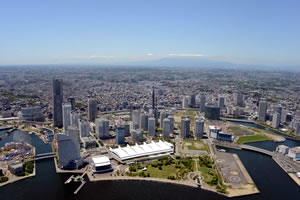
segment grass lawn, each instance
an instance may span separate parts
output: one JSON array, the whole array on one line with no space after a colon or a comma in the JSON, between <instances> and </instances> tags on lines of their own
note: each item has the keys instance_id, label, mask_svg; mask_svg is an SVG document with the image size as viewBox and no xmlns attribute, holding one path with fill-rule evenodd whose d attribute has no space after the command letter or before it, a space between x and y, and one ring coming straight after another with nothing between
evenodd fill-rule
<instances>
[{"instance_id":1,"label":"grass lawn","mask_svg":"<svg viewBox=\"0 0 300 200\"><path fill-rule=\"evenodd\" d=\"M257 142L261 141L272 140L268 137L263 135L253 135L251 136L242 136L238 139L237 144L242 144L252 142Z\"/></svg>"},{"instance_id":2,"label":"grass lawn","mask_svg":"<svg viewBox=\"0 0 300 200\"><path fill-rule=\"evenodd\" d=\"M180 171L178 170L180 169L175 168L175 164L171 164L173 165L163 166L162 165L162 170L157 169L159 168L153 168L155 167L148 166L146 172L150 174L151 177L160 178L167 178L169 176L176 176L176 172Z\"/></svg>"},{"instance_id":3,"label":"grass lawn","mask_svg":"<svg viewBox=\"0 0 300 200\"><path fill-rule=\"evenodd\" d=\"M184 140L183 147L185 150L185 146L188 150L201 150L209 152L209 148L207 144L200 140Z\"/></svg>"},{"instance_id":4,"label":"grass lawn","mask_svg":"<svg viewBox=\"0 0 300 200\"><path fill-rule=\"evenodd\" d=\"M211 180L213 176L214 175L211 175L216 173L214 169L212 168L200 167L199 170L200 171L202 176L203 176L204 180L205 183L206 181L206 183L210 181L211 181Z\"/></svg>"},{"instance_id":5,"label":"grass lawn","mask_svg":"<svg viewBox=\"0 0 300 200\"><path fill-rule=\"evenodd\" d=\"M250 131L245 128L243 128L239 126L231 126L230 128L231 132L235 135L246 135L244 134L249 132Z\"/></svg>"}]
</instances>

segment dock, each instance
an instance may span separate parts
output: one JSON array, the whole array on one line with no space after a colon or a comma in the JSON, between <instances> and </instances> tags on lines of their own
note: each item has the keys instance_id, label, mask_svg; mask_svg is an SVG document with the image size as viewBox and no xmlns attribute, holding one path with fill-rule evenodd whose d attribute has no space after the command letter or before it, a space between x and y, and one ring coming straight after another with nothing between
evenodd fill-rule
<instances>
[{"instance_id":1,"label":"dock","mask_svg":"<svg viewBox=\"0 0 300 200\"><path fill-rule=\"evenodd\" d=\"M80 186L74 191L74 194L77 194L80 190L86 183L86 180L85 182L84 177L87 173L87 171L86 171L81 175L79 175L75 177L74 175L73 175L67 179L64 183L65 184L67 184L73 181L76 182L81 182Z\"/></svg>"}]
</instances>

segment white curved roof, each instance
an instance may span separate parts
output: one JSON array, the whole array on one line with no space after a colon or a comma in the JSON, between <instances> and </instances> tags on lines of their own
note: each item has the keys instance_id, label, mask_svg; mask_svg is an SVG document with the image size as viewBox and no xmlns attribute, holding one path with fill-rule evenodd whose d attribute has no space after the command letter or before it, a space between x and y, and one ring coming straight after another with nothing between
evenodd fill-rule
<instances>
[{"instance_id":1,"label":"white curved roof","mask_svg":"<svg viewBox=\"0 0 300 200\"><path fill-rule=\"evenodd\" d=\"M141 145L135 144L137 145L131 146L127 145L127 147L119 147L115 149L110 149L111 152L118 157L118 159L123 161L124 160L132 159L140 157L153 155L157 154L168 153L173 153L174 149L172 144L168 142L162 141L160 140L159 142L155 142L153 141L150 143L149 144L145 143Z\"/></svg>"}]
</instances>

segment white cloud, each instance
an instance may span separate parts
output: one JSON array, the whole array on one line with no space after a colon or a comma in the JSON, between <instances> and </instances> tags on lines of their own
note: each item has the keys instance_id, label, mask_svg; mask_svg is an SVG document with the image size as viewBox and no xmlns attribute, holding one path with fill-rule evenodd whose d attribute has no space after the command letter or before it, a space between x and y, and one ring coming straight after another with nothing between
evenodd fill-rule
<instances>
[{"instance_id":1,"label":"white cloud","mask_svg":"<svg viewBox=\"0 0 300 200\"><path fill-rule=\"evenodd\" d=\"M151 53L147 53L147 56L152 56L154 54Z\"/></svg>"},{"instance_id":2,"label":"white cloud","mask_svg":"<svg viewBox=\"0 0 300 200\"><path fill-rule=\"evenodd\" d=\"M168 56L172 56L187 57L202 57L206 55L200 54L175 54L171 53L173 54L168 54Z\"/></svg>"}]
</instances>

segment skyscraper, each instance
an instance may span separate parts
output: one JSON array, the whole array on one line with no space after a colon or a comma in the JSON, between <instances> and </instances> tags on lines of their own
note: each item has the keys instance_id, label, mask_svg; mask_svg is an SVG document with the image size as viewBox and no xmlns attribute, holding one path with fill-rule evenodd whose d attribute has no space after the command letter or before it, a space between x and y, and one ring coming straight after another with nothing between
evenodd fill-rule
<instances>
[{"instance_id":1,"label":"skyscraper","mask_svg":"<svg viewBox=\"0 0 300 200\"><path fill-rule=\"evenodd\" d=\"M116 144L124 144L125 142L125 127L122 125L115 125L116 141L115 139Z\"/></svg>"},{"instance_id":2,"label":"skyscraper","mask_svg":"<svg viewBox=\"0 0 300 200\"><path fill-rule=\"evenodd\" d=\"M109 137L109 121L104 119L96 119L95 122L96 135L101 139Z\"/></svg>"},{"instance_id":3,"label":"skyscraper","mask_svg":"<svg viewBox=\"0 0 300 200\"><path fill-rule=\"evenodd\" d=\"M187 118L182 117L181 120L181 137L184 138L189 138L190 128L190 120L191 119Z\"/></svg>"},{"instance_id":4,"label":"skyscraper","mask_svg":"<svg viewBox=\"0 0 300 200\"><path fill-rule=\"evenodd\" d=\"M58 164L60 168L65 169L77 169L80 164L81 157L80 156L80 150L77 145L76 146L71 136L66 135L62 134L57 134L58 152Z\"/></svg>"},{"instance_id":5,"label":"skyscraper","mask_svg":"<svg viewBox=\"0 0 300 200\"><path fill-rule=\"evenodd\" d=\"M163 120L168 117L168 113L166 112L162 112L160 115L160 128L163 128Z\"/></svg>"},{"instance_id":6,"label":"skyscraper","mask_svg":"<svg viewBox=\"0 0 300 200\"><path fill-rule=\"evenodd\" d=\"M300 122L298 122L300 121L296 122L296 129L295 134L298 136L300 136Z\"/></svg>"},{"instance_id":7,"label":"skyscraper","mask_svg":"<svg viewBox=\"0 0 300 200\"><path fill-rule=\"evenodd\" d=\"M88 119L90 122L94 122L97 116L97 101L94 99L89 99L88 102Z\"/></svg>"},{"instance_id":8,"label":"skyscraper","mask_svg":"<svg viewBox=\"0 0 300 200\"><path fill-rule=\"evenodd\" d=\"M163 120L163 137L165 138L169 138L170 130L170 119L166 118L164 119Z\"/></svg>"},{"instance_id":9,"label":"skyscraper","mask_svg":"<svg viewBox=\"0 0 300 200\"><path fill-rule=\"evenodd\" d=\"M265 121L266 117L267 107L267 102L263 101L261 101L259 102L258 115L258 120L261 121Z\"/></svg>"},{"instance_id":10,"label":"skyscraper","mask_svg":"<svg viewBox=\"0 0 300 200\"><path fill-rule=\"evenodd\" d=\"M224 101L225 103L224 97L219 96L218 101L218 105L222 111L223 107L224 109Z\"/></svg>"},{"instance_id":11,"label":"skyscraper","mask_svg":"<svg viewBox=\"0 0 300 200\"><path fill-rule=\"evenodd\" d=\"M155 91L153 88L152 93L152 109L155 109L156 105L155 107Z\"/></svg>"},{"instance_id":12,"label":"skyscraper","mask_svg":"<svg viewBox=\"0 0 300 200\"><path fill-rule=\"evenodd\" d=\"M55 127L62 128L63 126L63 116L62 112L63 94L63 81L62 79L58 79L54 78L53 81L53 126Z\"/></svg>"},{"instance_id":13,"label":"skyscraper","mask_svg":"<svg viewBox=\"0 0 300 200\"><path fill-rule=\"evenodd\" d=\"M154 135L155 137L155 118L151 117L148 119L148 135L153 137Z\"/></svg>"},{"instance_id":14,"label":"skyscraper","mask_svg":"<svg viewBox=\"0 0 300 200\"><path fill-rule=\"evenodd\" d=\"M201 138L203 137L204 127L204 120L199 117L195 117L194 129L194 133L195 137L200 139Z\"/></svg>"},{"instance_id":15,"label":"skyscraper","mask_svg":"<svg viewBox=\"0 0 300 200\"><path fill-rule=\"evenodd\" d=\"M71 112L70 120L70 124L75 126L78 127L79 127L80 114L75 112Z\"/></svg>"},{"instance_id":16,"label":"skyscraper","mask_svg":"<svg viewBox=\"0 0 300 200\"><path fill-rule=\"evenodd\" d=\"M71 105L72 109L72 111L75 110L75 98L74 97L70 97L69 96L68 101Z\"/></svg>"},{"instance_id":17,"label":"skyscraper","mask_svg":"<svg viewBox=\"0 0 300 200\"><path fill-rule=\"evenodd\" d=\"M238 106L243 107L244 105L244 95L242 94L235 94L235 104Z\"/></svg>"},{"instance_id":18,"label":"skyscraper","mask_svg":"<svg viewBox=\"0 0 300 200\"><path fill-rule=\"evenodd\" d=\"M80 137L88 137L90 134L90 128L89 123L88 121L80 120L79 121L79 127Z\"/></svg>"},{"instance_id":19,"label":"skyscraper","mask_svg":"<svg viewBox=\"0 0 300 200\"><path fill-rule=\"evenodd\" d=\"M279 129L280 119L280 114L276 112L276 113L273 114L272 125L272 127L277 129L278 127Z\"/></svg>"},{"instance_id":20,"label":"skyscraper","mask_svg":"<svg viewBox=\"0 0 300 200\"><path fill-rule=\"evenodd\" d=\"M201 94L200 99L200 112L205 112L205 110L206 98L204 94Z\"/></svg>"},{"instance_id":21,"label":"skyscraper","mask_svg":"<svg viewBox=\"0 0 300 200\"><path fill-rule=\"evenodd\" d=\"M173 115L169 115L168 118L170 121L170 133L174 133L174 116Z\"/></svg>"},{"instance_id":22,"label":"skyscraper","mask_svg":"<svg viewBox=\"0 0 300 200\"><path fill-rule=\"evenodd\" d=\"M140 114L140 120L139 127L145 131L148 129L148 115L144 113Z\"/></svg>"},{"instance_id":23,"label":"skyscraper","mask_svg":"<svg viewBox=\"0 0 300 200\"><path fill-rule=\"evenodd\" d=\"M72 139L74 143L77 147L79 150L80 148L80 133L79 129L75 126L68 126L68 134Z\"/></svg>"},{"instance_id":24,"label":"skyscraper","mask_svg":"<svg viewBox=\"0 0 300 200\"><path fill-rule=\"evenodd\" d=\"M195 108L196 102L196 95L194 94L192 94L190 98L190 106L191 108Z\"/></svg>"},{"instance_id":25,"label":"skyscraper","mask_svg":"<svg viewBox=\"0 0 300 200\"><path fill-rule=\"evenodd\" d=\"M133 125L133 129L135 129L139 128L140 114L140 110L133 110L132 113L132 119Z\"/></svg>"},{"instance_id":26,"label":"skyscraper","mask_svg":"<svg viewBox=\"0 0 300 200\"><path fill-rule=\"evenodd\" d=\"M184 96L182 102L182 108L185 109L189 107L190 105L190 97L188 96Z\"/></svg>"},{"instance_id":27,"label":"skyscraper","mask_svg":"<svg viewBox=\"0 0 300 200\"><path fill-rule=\"evenodd\" d=\"M69 104L64 104L62 105L63 109L63 126L64 132L68 131L68 126L70 126L71 112L72 108L71 110L71 105Z\"/></svg>"}]
</instances>

